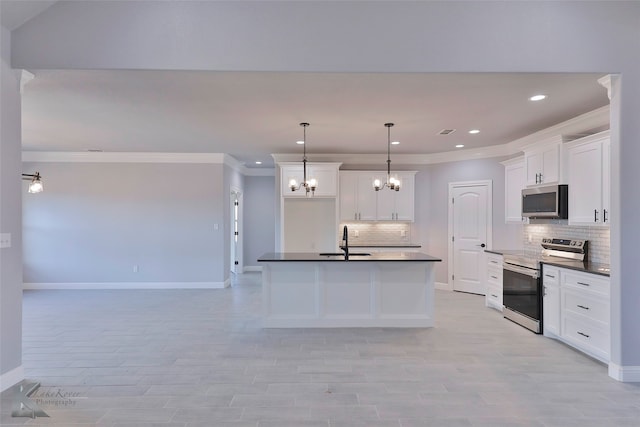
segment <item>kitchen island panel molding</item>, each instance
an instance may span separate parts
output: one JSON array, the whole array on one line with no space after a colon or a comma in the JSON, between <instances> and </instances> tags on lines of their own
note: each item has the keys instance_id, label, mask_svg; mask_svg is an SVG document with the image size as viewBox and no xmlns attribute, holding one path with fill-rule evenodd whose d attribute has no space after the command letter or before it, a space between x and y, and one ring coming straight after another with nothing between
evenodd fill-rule
<instances>
[{"instance_id":1,"label":"kitchen island panel molding","mask_svg":"<svg viewBox=\"0 0 640 427\"><path fill-rule=\"evenodd\" d=\"M383 261L357 262L345 261L327 262L301 261L289 262L277 261L269 262L263 260L263 328L325 328L348 327L432 327L434 323L434 263L430 261Z\"/></svg>"}]
</instances>

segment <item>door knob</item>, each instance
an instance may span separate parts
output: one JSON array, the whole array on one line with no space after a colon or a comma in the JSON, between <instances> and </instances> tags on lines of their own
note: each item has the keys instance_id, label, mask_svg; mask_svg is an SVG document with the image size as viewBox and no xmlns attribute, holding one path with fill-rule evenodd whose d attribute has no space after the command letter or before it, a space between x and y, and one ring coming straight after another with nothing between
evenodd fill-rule
<instances>
[{"instance_id":1,"label":"door knob","mask_svg":"<svg viewBox=\"0 0 640 427\"><path fill-rule=\"evenodd\" d=\"M480 247L483 248L486 246L486 245L483 243L479 245L475 245Z\"/></svg>"}]
</instances>

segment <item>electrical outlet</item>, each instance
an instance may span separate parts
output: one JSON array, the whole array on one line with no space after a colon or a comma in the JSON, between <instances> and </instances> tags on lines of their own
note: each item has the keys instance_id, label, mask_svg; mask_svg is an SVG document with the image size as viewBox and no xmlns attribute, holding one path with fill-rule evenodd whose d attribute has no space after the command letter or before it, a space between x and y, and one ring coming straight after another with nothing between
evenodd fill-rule
<instances>
[{"instance_id":1,"label":"electrical outlet","mask_svg":"<svg viewBox=\"0 0 640 427\"><path fill-rule=\"evenodd\" d=\"M359 230L354 230L354 237L357 238L359 237Z\"/></svg>"},{"instance_id":2,"label":"electrical outlet","mask_svg":"<svg viewBox=\"0 0 640 427\"><path fill-rule=\"evenodd\" d=\"M134 273L138 273L139 269L139 267L136 263L136 265L133 265L133 271Z\"/></svg>"},{"instance_id":3,"label":"electrical outlet","mask_svg":"<svg viewBox=\"0 0 640 427\"><path fill-rule=\"evenodd\" d=\"M10 248L11 246L11 233L1 233L0 236L0 248Z\"/></svg>"},{"instance_id":4,"label":"electrical outlet","mask_svg":"<svg viewBox=\"0 0 640 427\"><path fill-rule=\"evenodd\" d=\"M403 237L407 237L407 230L401 230L400 232L400 236Z\"/></svg>"},{"instance_id":5,"label":"electrical outlet","mask_svg":"<svg viewBox=\"0 0 640 427\"><path fill-rule=\"evenodd\" d=\"M216 222L214 225L214 230L218 230L219 228L218 224Z\"/></svg>"}]
</instances>

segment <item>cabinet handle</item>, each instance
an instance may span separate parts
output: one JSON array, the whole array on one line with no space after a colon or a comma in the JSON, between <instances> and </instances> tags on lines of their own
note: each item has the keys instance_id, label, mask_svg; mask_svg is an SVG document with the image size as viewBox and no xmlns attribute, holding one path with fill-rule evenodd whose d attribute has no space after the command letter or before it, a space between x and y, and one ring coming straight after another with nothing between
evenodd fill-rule
<instances>
[{"instance_id":1,"label":"cabinet handle","mask_svg":"<svg viewBox=\"0 0 640 427\"><path fill-rule=\"evenodd\" d=\"M543 174L541 173L539 174L540 178L538 179L540 179L539 183L542 183L543 181Z\"/></svg>"},{"instance_id":2,"label":"cabinet handle","mask_svg":"<svg viewBox=\"0 0 640 427\"><path fill-rule=\"evenodd\" d=\"M546 274L545 273L545 277L554 278L555 280L555 276L554 275Z\"/></svg>"},{"instance_id":3,"label":"cabinet handle","mask_svg":"<svg viewBox=\"0 0 640 427\"><path fill-rule=\"evenodd\" d=\"M581 305L577 305L577 307L585 310L589 310L589 307L588 307Z\"/></svg>"},{"instance_id":4,"label":"cabinet handle","mask_svg":"<svg viewBox=\"0 0 640 427\"><path fill-rule=\"evenodd\" d=\"M596 209L594 209L594 222L598 222L598 210Z\"/></svg>"},{"instance_id":5,"label":"cabinet handle","mask_svg":"<svg viewBox=\"0 0 640 427\"><path fill-rule=\"evenodd\" d=\"M536 184L540 183L539 182L538 179L539 175L540 174L536 173Z\"/></svg>"},{"instance_id":6,"label":"cabinet handle","mask_svg":"<svg viewBox=\"0 0 640 427\"><path fill-rule=\"evenodd\" d=\"M577 331L577 335L578 334L587 338L591 337L587 334L583 333L579 331Z\"/></svg>"},{"instance_id":7,"label":"cabinet handle","mask_svg":"<svg viewBox=\"0 0 640 427\"><path fill-rule=\"evenodd\" d=\"M489 261L494 264L498 264L498 262L494 260Z\"/></svg>"},{"instance_id":8,"label":"cabinet handle","mask_svg":"<svg viewBox=\"0 0 640 427\"><path fill-rule=\"evenodd\" d=\"M577 284L589 287L590 285L591 284L581 282L577 282Z\"/></svg>"},{"instance_id":9,"label":"cabinet handle","mask_svg":"<svg viewBox=\"0 0 640 427\"><path fill-rule=\"evenodd\" d=\"M605 209L603 209L603 222L606 223L607 221L607 210Z\"/></svg>"},{"instance_id":10,"label":"cabinet handle","mask_svg":"<svg viewBox=\"0 0 640 427\"><path fill-rule=\"evenodd\" d=\"M491 294L492 297L497 298L499 297L495 294Z\"/></svg>"},{"instance_id":11,"label":"cabinet handle","mask_svg":"<svg viewBox=\"0 0 640 427\"><path fill-rule=\"evenodd\" d=\"M492 275L491 278L498 280L497 279L499 278L497 277Z\"/></svg>"}]
</instances>

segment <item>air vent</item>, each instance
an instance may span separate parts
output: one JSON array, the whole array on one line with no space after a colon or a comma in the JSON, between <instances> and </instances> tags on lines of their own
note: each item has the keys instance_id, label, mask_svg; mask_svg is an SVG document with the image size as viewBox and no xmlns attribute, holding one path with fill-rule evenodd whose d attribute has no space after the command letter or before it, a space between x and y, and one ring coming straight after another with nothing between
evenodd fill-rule
<instances>
[{"instance_id":1,"label":"air vent","mask_svg":"<svg viewBox=\"0 0 640 427\"><path fill-rule=\"evenodd\" d=\"M443 129L437 134L442 135L448 135L456 131L454 130L456 129Z\"/></svg>"}]
</instances>

